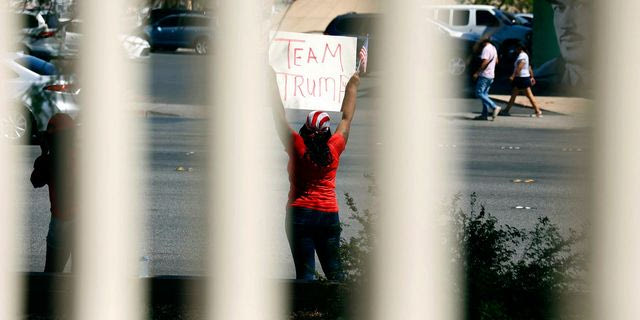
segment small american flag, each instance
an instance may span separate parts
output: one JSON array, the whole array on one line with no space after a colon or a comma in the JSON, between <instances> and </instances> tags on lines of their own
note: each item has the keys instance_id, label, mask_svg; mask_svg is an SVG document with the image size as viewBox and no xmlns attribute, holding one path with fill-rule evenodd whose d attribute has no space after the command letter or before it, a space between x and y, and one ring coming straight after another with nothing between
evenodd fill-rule
<instances>
[{"instance_id":1,"label":"small american flag","mask_svg":"<svg viewBox=\"0 0 640 320\"><path fill-rule=\"evenodd\" d=\"M359 52L359 57L358 66L357 70L361 72L366 73L367 64L368 48L368 40L369 40L368 36L367 36Z\"/></svg>"}]
</instances>

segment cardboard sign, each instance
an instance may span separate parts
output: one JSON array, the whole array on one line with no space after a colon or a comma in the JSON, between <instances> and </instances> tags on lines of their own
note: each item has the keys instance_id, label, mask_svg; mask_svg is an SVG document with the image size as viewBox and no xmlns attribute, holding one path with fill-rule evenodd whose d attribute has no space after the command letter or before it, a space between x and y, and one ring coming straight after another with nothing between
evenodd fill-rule
<instances>
[{"instance_id":1,"label":"cardboard sign","mask_svg":"<svg viewBox=\"0 0 640 320\"><path fill-rule=\"evenodd\" d=\"M271 35L272 40L269 51L269 61L275 71L281 98L285 108L318 110L339 112L344 97L346 84L356 69L356 38L348 37L318 35L286 32L279 32Z\"/></svg>"}]
</instances>

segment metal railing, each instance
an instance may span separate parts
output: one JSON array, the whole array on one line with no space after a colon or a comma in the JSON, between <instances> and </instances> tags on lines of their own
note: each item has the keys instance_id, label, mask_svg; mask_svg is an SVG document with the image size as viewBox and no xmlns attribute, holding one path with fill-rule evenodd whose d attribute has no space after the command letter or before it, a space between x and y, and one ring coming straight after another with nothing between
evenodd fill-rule
<instances>
[{"instance_id":1,"label":"metal railing","mask_svg":"<svg viewBox=\"0 0 640 320\"><path fill-rule=\"evenodd\" d=\"M436 40L423 34L422 22L415 9L425 1L380 1L387 16L380 35L388 50L381 54L387 66L375 135L386 148L376 156L382 202L378 249L374 261L374 286L364 304L371 305L365 319L451 319L459 317L449 285L451 264L445 259L437 233L447 228L438 222L437 206L445 190L448 155L425 141L443 141L452 137L435 115L438 92L445 89L425 72L440 53L425 45ZM209 248L208 317L216 319L276 319L282 316L284 293L268 277L275 266L265 247L271 240L264 223L282 223L271 216L278 209L269 190L266 163L254 159L269 159L265 131L271 121L263 74L266 67L266 35L263 31L264 1L210 1L220 17L214 55L210 55L209 69L211 94L208 123L209 145L208 214L211 243ZM121 31L118 24L104 23L119 15L125 1L86 1L79 3L84 21L83 51L79 69L84 93L79 198L77 273L74 309L76 319L141 319L144 306L143 289L135 282L143 222L142 185L128 169L132 163L142 163L143 154L129 143L144 136L142 121L136 118L124 94L126 88L143 82L123 62L117 38ZM594 319L638 319L639 258L638 231L640 224L637 201L640 155L636 146L640 141L640 131L635 123L636 109L640 102L636 93L640 67L634 56L639 47L634 38L640 2L626 0L594 1L598 93L594 120L593 177L592 189L594 228ZM3 140L0 144L0 217L0 319L19 319L23 285L15 272L20 264L21 215L19 211L18 150ZM9 52L12 21L4 10L0 19L0 52ZM10 105L6 86L0 86L0 105Z\"/></svg>"}]
</instances>

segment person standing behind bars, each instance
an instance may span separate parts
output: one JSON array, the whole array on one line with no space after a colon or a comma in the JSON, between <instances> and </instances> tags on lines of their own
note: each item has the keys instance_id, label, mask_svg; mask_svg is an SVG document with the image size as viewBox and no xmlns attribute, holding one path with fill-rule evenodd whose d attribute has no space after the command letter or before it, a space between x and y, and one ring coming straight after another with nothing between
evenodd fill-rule
<instances>
[{"instance_id":1,"label":"person standing behind bars","mask_svg":"<svg viewBox=\"0 0 640 320\"><path fill-rule=\"evenodd\" d=\"M46 242L46 258L44 272L62 272L71 255L73 242L75 207L75 143L74 139L75 125L71 117L67 114L57 113L49 120L46 132L41 143L42 154L35 159L33 171L30 178L32 185L36 188L48 186L49 195L51 206L51 217Z\"/></svg>"},{"instance_id":2,"label":"person standing behind bars","mask_svg":"<svg viewBox=\"0 0 640 320\"><path fill-rule=\"evenodd\" d=\"M339 257L339 251L341 227L338 213L339 209L335 191L335 182L340 156L346 146L355 109L357 91L360 80L357 72L351 77L346 86L342 107L342 118L334 134L331 133L329 114L319 111L313 111L308 115L305 123L296 134L287 122L284 110L279 99L273 103L274 119L278 135L289 157L288 169L290 185L286 214L286 231L296 270L296 279L315 280L315 252L317 254L323 270L329 280L343 280L344 276Z\"/></svg>"}]
</instances>

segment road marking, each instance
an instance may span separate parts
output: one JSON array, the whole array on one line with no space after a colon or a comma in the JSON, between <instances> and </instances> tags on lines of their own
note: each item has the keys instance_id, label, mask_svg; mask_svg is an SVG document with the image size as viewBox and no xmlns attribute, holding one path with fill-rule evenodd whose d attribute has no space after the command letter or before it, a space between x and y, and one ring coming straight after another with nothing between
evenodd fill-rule
<instances>
[{"instance_id":1,"label":"road marking","mask_svg":"<svg viewBox=\"0 0 640 320\"><path fill-rule=\"evenodd\" d=\"M522 210L532 210L536 208L528 206L523 206L519 205L514 207L513 208L513 209Z\"/></svg>"},{"instance_id":2,"label":"road marking","mask_svg":"<svg viewBox=\"0 0 640 320\"><path fill-rule=\"evenodd\" d=\"M177 166L179 167L176 167L175 171L182 172L192 172L193 170L194 169L190 167L186 168L182 166Z\"/></svg>"},{"instance_id":3,"label":"road marking","mask_svg":"<svg viewBox=\"0 0 640 320\"><path fill-rule=\"evenodd\" d=\"M536 181L535 179L527 178L522 179L518 178L511 180L514 183L524 183L528 184L531 183L535 183Z\"/></svg>"},{"instance_id":4,"label":"road marking","mask_svg":"<svg viewBox=\"0 0 640 320\"><path fill-rule=\"evenodd\" d=\"M522 148L519 146L501 146L500 149L503 150L519 150Z\"/></svg>"},{"instance_id":5,"label":"road marking","mask_svg":"<svg viewBox=\"0 0 640 320\"><path fill-rule=\"evenodd\" d=\"M567 148L563 148L562 151L565 152L583 152L583 148L569 147Z\"/></svg>"}]
</instances>

